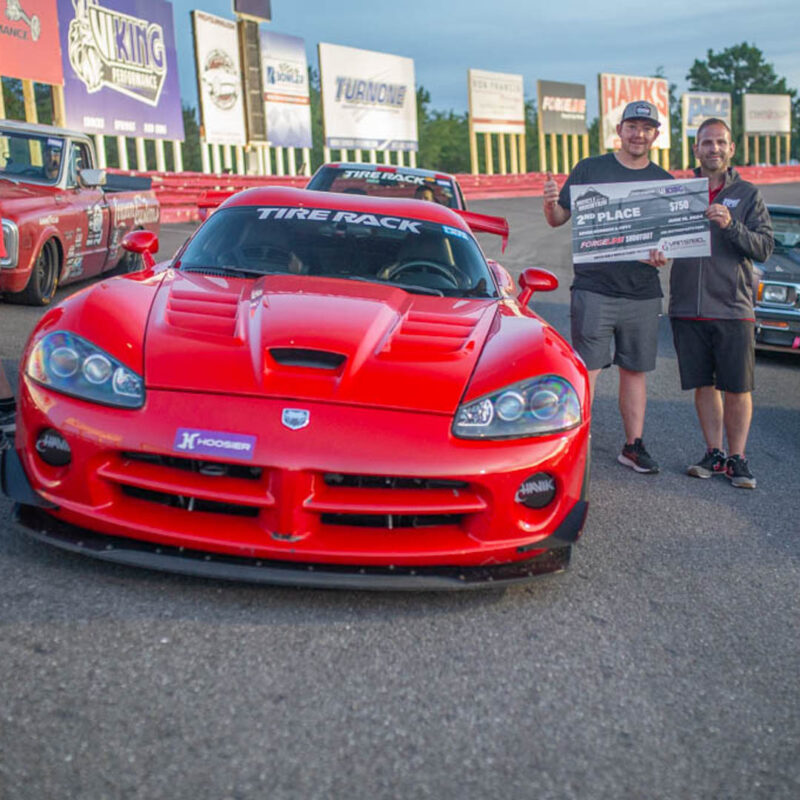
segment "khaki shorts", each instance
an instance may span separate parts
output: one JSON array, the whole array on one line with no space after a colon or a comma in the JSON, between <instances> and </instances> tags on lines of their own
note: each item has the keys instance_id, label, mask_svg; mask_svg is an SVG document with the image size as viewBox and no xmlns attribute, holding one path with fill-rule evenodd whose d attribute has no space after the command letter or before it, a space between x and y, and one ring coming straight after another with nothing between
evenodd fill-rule
<instances>
[{"instance_id":1,"label":"khaki shorts","mask_svg":"<svg viewBox=\"0 0 800 800\"><path fill-rule=\"evenodd\" d=\"M658 345L658 332L662 301L660 297L640 300L607 296L584 290L573 289L571 293L571 332L572 344L590 370L605 368L613 363L627 370L637 372L646 372L655 370ZM611 349L612 339L614 343L613 360Z\"/></svg>"}]
</instances>

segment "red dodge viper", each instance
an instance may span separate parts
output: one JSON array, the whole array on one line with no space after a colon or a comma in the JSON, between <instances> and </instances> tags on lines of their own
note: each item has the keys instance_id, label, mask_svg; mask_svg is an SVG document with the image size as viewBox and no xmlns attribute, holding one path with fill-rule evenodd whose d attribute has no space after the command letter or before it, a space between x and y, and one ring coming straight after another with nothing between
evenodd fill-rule
<instances>
[{"instance_id":1,"label":"red dodge viper","mask_svg":"<svg viewBox=\"0 0 800 800\"><path fill-rule=\"evenodd\" d=\"M21 364L19 409L15 448L3 452L1 487L15 502L15 518L30 534L60 547L121 563L213 577L270 583L358 588L437 589L504 585L564 568L587 515L590 410L586 369L562 337L527 306L534 292L555 289L556 277L539 268L522 271L518 291L505 269L485 258L472 231L507 233L506 221L421 201L261 187L237 194L214 211L169 263L153 264L157 238L146 230L127 235L126 248L143 254L147 269L90 286L45 313L26 346Z\"/></svg>"}]
</instances>

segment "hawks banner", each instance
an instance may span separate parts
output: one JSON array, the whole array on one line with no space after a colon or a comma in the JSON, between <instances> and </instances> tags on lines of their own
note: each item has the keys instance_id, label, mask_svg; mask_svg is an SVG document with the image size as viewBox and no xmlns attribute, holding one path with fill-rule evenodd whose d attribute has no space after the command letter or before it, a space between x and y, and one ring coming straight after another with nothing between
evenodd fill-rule
<instances>
[{"instance_id":1,"label":"hawks banner","mask_svg":"<svg viewBox=\"0 0 800 800\"><path fill-rule=\"evenodd\" d=\"M308 75L305 46L302 38L261 30L262 79L267 123L267 136L271 145L282 147L312 147L311 120Z\"/></svg>"},{"instance_id":2,"label":"hawks banner","mask_svg":"<svg viewBox=\"0 0 800 800\"><path fill-rule=\"evenodd\" d=\"M522 75L488 72L469 68L468 73L469 105L473 130L477 133L500 133L525 134L525 121L523 79Z\"/></svg>"},{"instance_id":3,"label":"hawks banner","mask_svg":"<svg viewBox=\"0 0 800 800\"><path fill-rule=\"evenodd\" d=\"M56 0L0 0L0 76L51 84L61 84L63 80L56 8Z\"/></svg>"},{"instance_id":4,"label":"hawks banner","mask_svg":"<svg viewBox=\"0 0 800 800\"><path fill-rule=\"evenodd\" d=\"M669 94L668 81L662 78L642 77L604 73L599 75L599 94L602 140L603 148L608 149L619 149L620 143L616 128L620 121L625 106L630 102L644 100L654 104L658 109L661 126L653 147L659 149L670 149Z\"/></svg>"},{"instance_id":5,"label":"hawks banner","mask_svg":"<svg viewBox=\"0 0 800 800\"><path fill-rule=\"evenodd\" d=\"M731 95L726 93L690 92L682 94L682 115L683 135L695 137L699 127L707 119L714 118L721 119L732 129Z\"/></svg>"},{"instance_id":6,"label":"hawks banner","mask_svg":"<svg viewBox=\"0 0 800 800\"><path fill-rule=\"evenodd\" d=\"M418 150L417 120L414 63L412 59L383 53L323 43L318 44L325 139L326 146L333 148L346 148L412 151Z\"/></svg>"},{"instance_id":7,"label":"hawks banner","mask_svg":"<svg viewBox=\"0 0 800 800\"><path fill-rule=\"evenodd\" d=\"M244 145L246 141L243 94L240 66L239 43L236 23L195 9L192 13L196 66L201 116L206 141L214 144L235 145Z\"/></svg>"},{"instance_id":8,"label":"hawks banner","mask_svg":"<svg viewBox=\"0 0 800 800\"><path fill-rule=\"evenodd\" d=\"M162 0L57 0L61 43L67 125L85 132L148 138L183 139L184 135L171 4Z\"/></svg>"},{"instance_id":9,"label":"hawks banner","mask_svg":"<svg viewBox=\"0 0 800 800\"><path fill-rule=\"evenodd\" d=\"M537 84L538 99L544 133L551 134L574 134L581 135L587 133L586 118L586 87L582 84L578 84L539 80Z\"/></svg>"}]
</instances>

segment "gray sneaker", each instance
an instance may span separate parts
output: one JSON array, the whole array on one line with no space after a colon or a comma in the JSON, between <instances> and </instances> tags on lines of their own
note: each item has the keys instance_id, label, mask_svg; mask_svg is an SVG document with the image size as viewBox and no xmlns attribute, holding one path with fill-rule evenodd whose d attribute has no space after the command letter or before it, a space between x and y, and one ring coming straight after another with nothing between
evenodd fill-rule
<instances>
[{"instance_id":1,"label":"gray sneaker","mask_svg":"<svg viewBox=\"0 0 800 800\"><path fill-rule=\"evenodd\" d=\"M732 486L737 488L756 489L756 481L751 472L747 460L736 454L731 456L727 459L726 466L726 475L731 482Z\"/></svg>"},{"instance_id":2,"label":"gray sneaker","mask_svg":"<svg viewBox=\"0 0 800 800\"><path fill-rule=\"evenodd\" d=\"M633 444L625 444L618 458L618 462L635 470L636 472L653 474L659 472L659 466L646 450L641 438L636 438Z\"/></svg>"},{"instance_id":3,"label":"gray sneaker","mask_svg":"<svg viewBox=\"0 0 800 800\"><path fill-rule=\"evenodd\" d=\"M698 462L687 467L687 474L694 477L706 479L716 475L722 475L726 474L726 458L725 453L716 448L707 451L703 458Z\"/></svg>"}]
</instances>

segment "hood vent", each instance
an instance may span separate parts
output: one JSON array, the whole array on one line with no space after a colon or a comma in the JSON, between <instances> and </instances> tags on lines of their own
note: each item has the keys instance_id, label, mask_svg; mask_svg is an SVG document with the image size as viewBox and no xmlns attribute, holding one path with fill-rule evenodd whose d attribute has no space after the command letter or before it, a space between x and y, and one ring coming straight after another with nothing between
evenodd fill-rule
<instances>
[{"instance_id":1,"label":"hood vent","mask_svg":"<svg viewBox=\"0 0 800 800\"><path fill-rule=\"evenodd\" d=\"M418 354L422 349L428 356L455 354L466 348L470 349L470 338L478 321L476 317L454 318L448 315L419 312L411 312L404 320L397 332L390 340L385 350L397 355Z\"/></svg>"},{"instance_id":2,"label":"hood vent","mask_svg":"<svg viewBox=\"0 0 800 800\"><path fill-rule=\"evenodd\" d=\"M282 366L299 367L335 371L339 369L346 359L344 355L327 351L298 348L270 348L269 353L276 363Z\"/></svg>"},{"instance_id":3,"label":"hood vent","mask_svg":"<svg viewBox=\"0 0 800 800\"><path fill-rule=\"evenodd\" d=\"M166 318L169 324L181 329L203 333L227 336L233 336L235 332L238 307L238 297L234 295L190 292L174 289L170 293L167 306Z\"/></svg>"}]
</instances>

